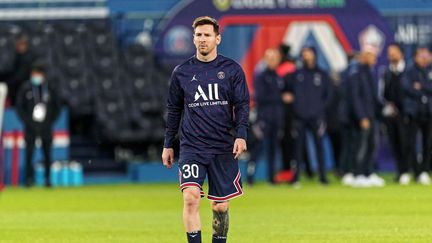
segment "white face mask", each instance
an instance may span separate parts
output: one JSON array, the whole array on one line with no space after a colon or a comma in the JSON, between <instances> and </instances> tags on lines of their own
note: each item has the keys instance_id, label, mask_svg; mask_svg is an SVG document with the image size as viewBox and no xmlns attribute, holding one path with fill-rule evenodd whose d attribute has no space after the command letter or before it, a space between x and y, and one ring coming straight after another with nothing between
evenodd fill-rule
<instances>
[{"instance_id":1,"label":"white face mask","mask_svg":"<svg viewBox=\"0 0 432 243\"><path fill-rule=\"evenodd\" d=\"M31 82L32 84L37 86L42 84L42 83L44 79L45 78L41 75L35 75L31 76Z\"/></svg>"}]
</instances>

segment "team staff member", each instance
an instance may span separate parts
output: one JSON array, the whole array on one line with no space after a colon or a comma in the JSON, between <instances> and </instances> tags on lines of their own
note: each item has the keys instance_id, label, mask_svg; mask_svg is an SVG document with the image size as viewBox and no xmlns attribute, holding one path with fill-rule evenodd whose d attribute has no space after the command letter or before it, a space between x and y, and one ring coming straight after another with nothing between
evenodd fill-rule
<instances>
[{"instance_id":1,"label":"team staff member","mask_svg":"<svg viewBox=\"0 0 432 243\"><path fill-rule=\"evenodd\" d=\"M244 73L240 65L232 60L217 53L217 47L221 41L221 36L219 32L219 25L215 19L206 16L197 18L193 23L194 35L193 41L196 48L196 55L175 68L172 75L167 105L168 113L165 137L165 142L162 156L163 164L170 169L174 162L173 140L180 126L180 156L179 160L180 180L180 187L183 193L184 206L183 211L183 221L189 243L201 242L201 226L199 210L200 204L200 196L203 195L202 186L207 175L209 183L209 192L207 197L212 201L211 205L213 212L213 243L221 243L226 242L229 225L228 209L229 205L229 200L243 194L240 177L240 173L237 159L246 149L246 139L249 115L249 96Z\"/></svg>"},{"instance_id":2,"label":"team staff member","mask_svg":"<svg viewBox=\"0 0 432 243\"><path fill-rule=\"evenodd\" d=\"M35 60L35 56L29 49L29 40L27 35L21 33L16 37L15 44L15 55L12 66L10 71L5 73L0 74L2 80L6 81L8 85L8 93L7 97L11 105L15 105L18 93L21 86L24 82L29 80L32 65Z\"/></svg>"},{"instance_id":3,"label":"team staff member","mask_svg":"<svg viewBox=\"0 0 432 243\"><path fill-rule=\"evenodd\" d=\"M283 79L276 74L276 69L280 63L281 59L281 53L276 49L267 49L264 56L264 61L266 65L266 69L262 73L258 74L254 80L256 107L257 105L257 120L254 126L253 130L256 130L256 136L258 139L258 143L255 147L252 152L250 161L248 162L247 177L248 184L253 184L256 166L256 162L265 143L267 142L268 146L266 151L267 155L266 157L268 165L268 180L270 183L274 183L275 160L276 149L280 142L279 135L281 131L282 113L282 103L281 92L283 84Z\"/></svg>"},{"instance_id":4,"label":"team staff member","mask_svg":"<svg viewBox=\"0 0 432 243\"><path fill-rule=\"evenodd\" d=\"M341 171L343 175L341 179L342 184L346 186L352 186L354 182L353 166L355 157L353 154L356 149L355 144L355 130L356 126L353 126L353 118L351 90L350 80L351 80L350 76L357 72L358 64L358 58L356 53L351 53L347 55L348 66L341 74L341 86L340 90L341 97L340 102L338 108L338 113L339 121L341 125L341 151L339 159L341 168Z\"/></svg>"},{"instance_id":5,"label":"team staff member","mask_svg":"<svg viewBox=\"0 0 432 243\"><path fill-rule=\"evenodd\" d=\"M281 144L282 166L282 170L276 176L276 180L279 180L279 182L285 182L290 180L292 175L291 170L291 162L294 157L294 140L291 133L294 116L293 113L293 102L294 98L290 92L286 92L286 88L289 86L289 82L292 80L291 76L296 70L295 60L291 59L290 52L291 47L285 44L281 44L279 48L282 55L282 62L276 70L279 76L283 77L284 83L282 88L283 112L283 121L282 125L283 131Z\"/></svg>"},{"instance_id":6,"label":"team staff member","mask_svg":"<svg viewBox=\"0 0 432 243\"><path fill-rule=\"evenodd\" d=\"M378 97L377 85L373 74L372 69L376 63L377 55L377 50L372 46L367 45L361 52L359 58L359 66L356 72L350 76L351 80L350 80L352 103L354 116L354 120L356 129L355 134L355 141L358 142L354 167L355 179L353 186L358 187L380 186L384 186L385 183L383 179L377 176L374 172L374 158L376 146L375 135L375 121L377 117L377 114L380 109L380 103Z\"/></svg>"},{"instance_id":7,"label":"team staff member","mask_svg":"<svg viewBox=\"0 0 432 243\"><path fill-rule=\"evenodd\" d=\"M51 187L50 178L51 152L52 138L52 131L53 125L59 114L61 104L60 100L52 86L47 79L46 74L46 66L41 62L37 62L32 65L30 80L24 83L19 90L17 97L16 108L19 116L23 122L25 129L26 155L26 186L32 186L34 181L34 170L32 165L32 161L36 138L40 136L44 156L45 178L45 186Z\"/></svg>"},{"instance_id":8,"label":"team staff member","mask_svg":"<svg viewBox=\"0 0 432 243\"><path fill-rule=\"evenodd\" d=\"M393 43L388 46L387 55L389 61L389 65L385 71L382 79L383 85L383 91L382 95L385 107L383 111L385 126L386 124L387 132L396 162L398 172L397 177L400 184L405 185L409 184L410 181L408 161L406 157L406 146L405 137L406 129L404 124L403 109L404 89L403 91L402 78L406 67L404 59L403 51L400 45Z\"/></svg>"},{"instance_id":9,"label":"team staff member","mask_svg":"<svg viewBox=\"0 0 432 243\"><path fill-rule=\"evenodd\" d=\"M331 90L329 78L326 72L319 68L317 64L316 51L313 47L304 47L301 52L303 67L297 70L292 76L293 79L288 88L292 94L294 113L294 117L293 132L295 140L295 152L293 166L295 173L294 183L298 182L300 171L300 164L304 162L304 152L306 145L306 130L310 130L312 134L317 153L318 161L319 179L322 184L328 184L325 168L322 140L326 130L325 117L325 110L331 99Z\"/></svg>"},{"instance_id":10,"label":"team staff member","mask_svg":"<svg viewBox=\"0 0 432 243\"><path fill-rule=\"evenodd\" d=\"M432 117L432 83L431 85L432 73L430 67L430 51L426 48L418 48L415 53L414 61L415 61L414 65L408 68L403 79L403 83L406 96L404 103L405 114L407 115L408 123L407 127L408 135L407 143L408 145L407 157L410 165L414 167L415 174L419 183L426 185L431 183L430 177L428 173L430 169L431 152L432 146L431 140L432 132L432 125L431 121ZM420 129L422 136L422 158L419 162L417 158L416 148L417 134Z\"/></svg>"}]
</instances>

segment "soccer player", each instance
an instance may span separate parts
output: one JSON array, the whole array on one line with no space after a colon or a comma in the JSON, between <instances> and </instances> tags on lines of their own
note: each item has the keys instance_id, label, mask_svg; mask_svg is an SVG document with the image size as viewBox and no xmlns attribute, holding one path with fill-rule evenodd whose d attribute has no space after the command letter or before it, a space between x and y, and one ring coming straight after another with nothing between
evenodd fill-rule
<instances>
[{"instance_id":1,"label":"soccer player","mask_svg":"<svg viewBox=\"0 0 432 243\"><path fill-rule=\"evenodd\" d=\"M199 212L200 199L204 194L202 186L206 176L208 176L209 189L207 198L211 201L211 207L213 211L213 243L226 242L229 225L229 218L228 214L229 200L243 194L237 158L246 150L246 137L248 125L249 107L249 96L244 73L238 63L217 53L217 47L221 41L217 20L207 16L196 18L193 23L194 35L193 41L196 48L196 55L175 68L172 74L167 105L168 112L164 146L162 157L164 166L171 168L174 162L173 140L180 127L180 146L179 169L180 188L183 193L183 222L189 243L201 242L201 224Z\"/></svg>"}]
</instances>

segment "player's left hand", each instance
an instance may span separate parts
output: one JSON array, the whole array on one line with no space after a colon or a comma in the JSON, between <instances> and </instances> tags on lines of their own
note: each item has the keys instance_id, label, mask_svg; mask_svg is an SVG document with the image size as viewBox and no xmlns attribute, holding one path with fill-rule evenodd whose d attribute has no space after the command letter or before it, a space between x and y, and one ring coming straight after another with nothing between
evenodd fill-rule
<instances>
[{"instance_id":1,"label":"player's left hand","mask_svg":"<svg viewBox=\"0 0 432 243\"><path fill-rule=\"evenodd\" d=\"M233 152L233 154L235 154L234 158L237 159L243 152L247 150L247 147L245 139L239 138L237 138L234 143Z\"/></svg>"}]
</instances>

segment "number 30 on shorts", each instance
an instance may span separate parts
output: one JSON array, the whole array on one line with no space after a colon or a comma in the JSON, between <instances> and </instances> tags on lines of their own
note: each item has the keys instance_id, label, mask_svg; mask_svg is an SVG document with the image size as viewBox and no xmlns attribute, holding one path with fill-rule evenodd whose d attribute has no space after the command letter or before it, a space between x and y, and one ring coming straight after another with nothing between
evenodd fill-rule
<instances>
[{"instance_id":1,"label":"number 30 on shorts","mask_svg":"<svg viewBox=\"0 0 432 243\"><path fill-rule=\"evenodd\" d=\"M198 178L199 174L199 169L198 165L194 164L190 165L188 164L186 164L182 166L183 173L182 173L183 178L186 179L190 178L192 176L194 178Z\"/></svg>"}]
</instances>

